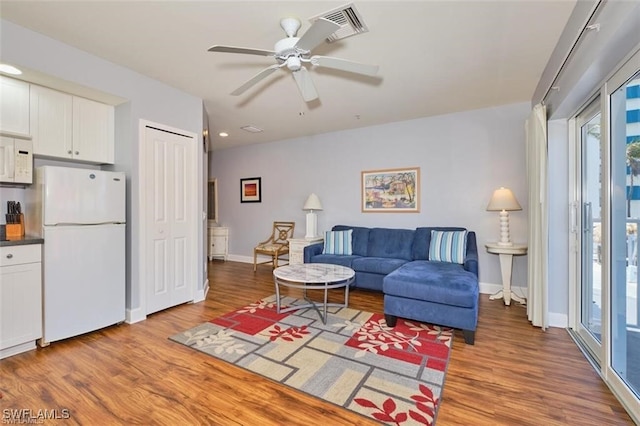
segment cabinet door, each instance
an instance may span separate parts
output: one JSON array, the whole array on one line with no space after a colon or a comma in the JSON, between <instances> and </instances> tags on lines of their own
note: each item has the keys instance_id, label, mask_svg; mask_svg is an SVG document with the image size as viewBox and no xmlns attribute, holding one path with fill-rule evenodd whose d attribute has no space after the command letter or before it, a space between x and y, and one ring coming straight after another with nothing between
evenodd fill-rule
<instances>
[{"instance_id":1,"label":"cabinet door","mask_svg":"<svg viewBox=\"0 0 640 426\"><path fill-rule=\"evenodd\" d=\"M0 131L15 133L25 135L29 135L29 84L22 81L0 76Z\"/></svg>"},{"instance_id":2,"label":"cabinet door","mask_svg":"<svg viewBox=\"0 0 640 426\"><path fill-rule=\"evenodd\" d=\"M79 97L73 97L73 143L74 159L106 164L114 164L114 109L112 106Z\"/></svg>"},{"instance_id":3,"label":"cabinet door","mask_svg":"<svg viewBox=\"0 0 640 426\"><path fill-rule=\"evenodd\" d=\"M71 95L40 86L32 85L30 96L31 133L33 142L33 150L36 155L64 158L73 158L72 143L72 99Z\"/></svg>"},{"instance_id":4,"label":"cabinet door","mask_svg":"<svg viewBox=\"0 0 640 426\"><path fill-rule=\"evenodd\" d=\"M42 337L42 308L41 285L41 263L30 263L18 265L0 267L0 350L32 341Z\"/></svg>"},{"instance_id":5,"label":"cabinet door","mask_svg":"<svg viewBox=\"0 0 640 426\"><path fill-rule=\"evenodd\" d=\"M226 243L227 237L225 236L213 235L211 243L211 256L226 256Z\"/></svg>"}]
</instances>

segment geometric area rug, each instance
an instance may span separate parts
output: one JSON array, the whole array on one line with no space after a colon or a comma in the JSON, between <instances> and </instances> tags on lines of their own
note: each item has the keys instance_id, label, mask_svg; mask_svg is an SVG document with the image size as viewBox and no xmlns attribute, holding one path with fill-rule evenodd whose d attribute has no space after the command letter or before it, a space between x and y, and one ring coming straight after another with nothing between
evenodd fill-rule
<instances>
[{"instance_id":1,"label":"geometric area rug","mask_svg":"<svg viewBox=\"0 0 640 426\"><path fill-rule=\"evenodd\" d=\"M386 424L403 425L434 425L439 407L452 343L453 329L399 319L395 328L388 328L382 314L337 307L329 308L326 324L323 324L316 311L309 307L282 314L276 312L276 297L273 295L170 337L172 340L354 412ZM304 304L304 300L283 296L281 303L282 307Z\"/></svg>"}]
</instances>

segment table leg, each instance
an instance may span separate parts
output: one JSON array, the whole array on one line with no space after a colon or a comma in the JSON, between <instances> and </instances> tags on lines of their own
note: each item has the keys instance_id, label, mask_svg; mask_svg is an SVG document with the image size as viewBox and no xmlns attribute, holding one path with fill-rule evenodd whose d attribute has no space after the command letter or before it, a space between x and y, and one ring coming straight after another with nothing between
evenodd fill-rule
<instances>
[{"instance_id":1,"label":"table leg","mask_svg":"<svg viewBox=\"0 0 640 426\"><path fill-rule=\"evenodd\" d=\"M513 255L509 254L501 254L499 255L503 287L503 289L490 296L490 300L504 299L505 305L509 306L512 299L522 304L526 303L526 301L513 293L511 289L512 265Z\"/></svg>"},{"instance_id":2,"label":"table leg","mask_svg":"<svg viewBox=\"0 0 640 426\"><path fill-rule=\"evenodd\" d=\"M277 279L274 279L276 292L276 304L277 312L279 315L281 309L280 296L279 287Z\"/></svg>"}]
</instances>

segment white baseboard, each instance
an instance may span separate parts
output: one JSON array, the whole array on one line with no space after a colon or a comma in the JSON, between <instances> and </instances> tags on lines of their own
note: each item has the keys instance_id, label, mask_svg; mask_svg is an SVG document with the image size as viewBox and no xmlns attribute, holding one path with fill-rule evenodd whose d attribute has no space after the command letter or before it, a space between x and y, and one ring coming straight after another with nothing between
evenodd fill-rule
<instances>
[{"instance_id":1,"label":"white baseboard","mask_svg":"<svg viewBox=\"0 0 640 426\"><path fill-rule=\"evenodd\" d=\"M131 324L139 322L146 320L146 316L143 312L141 308L136 308L134 309L127 309L125 314L125 322L129 324Z\"/></svg>"},{"instance_id":2,"label":"white baseboard","mask_svg":"<svg viewBox=\"0 0 640 426\"><path fill-rule=\"evenodd\" d=\"M253 257L251 256L245 256L229 254L228 256L228 260L237 262L254 264L253 263ZM268 260L267 256L266 258L265 256L264 260ZM258 261L261 261L259 256Z\"/></svg>"},{"instance_id":3,"label":"white baseboard","mask_svg":"<svg viewBox=\"0 0 640 426\"><path fill-rule=\"evenodd\" d=\"M203 289L199 290L196 291L192 303L196 303L201 302L205 300L209 290L209 281L207 277L207 280L204 282Z\"/></svg>"}]
</instances>

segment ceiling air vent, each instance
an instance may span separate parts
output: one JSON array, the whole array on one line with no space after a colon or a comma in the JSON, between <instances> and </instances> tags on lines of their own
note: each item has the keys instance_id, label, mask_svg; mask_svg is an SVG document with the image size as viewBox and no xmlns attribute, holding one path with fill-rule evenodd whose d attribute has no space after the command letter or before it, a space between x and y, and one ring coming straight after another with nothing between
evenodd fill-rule
<instances>
[{"instance_id":1,"label":"ceiling air vent","mask_svg":"<svg viewBox=\"0 0 640 426\"><path fill-rule=\"evenodd\" d=\"M310 18L309 21L312 23L319 18L324 18L340 25L340 29L339 29L326 39L330 43L338 40L369 31L360 14L353 3L351 3Z\"/></svg>"}]
</instances>

